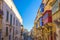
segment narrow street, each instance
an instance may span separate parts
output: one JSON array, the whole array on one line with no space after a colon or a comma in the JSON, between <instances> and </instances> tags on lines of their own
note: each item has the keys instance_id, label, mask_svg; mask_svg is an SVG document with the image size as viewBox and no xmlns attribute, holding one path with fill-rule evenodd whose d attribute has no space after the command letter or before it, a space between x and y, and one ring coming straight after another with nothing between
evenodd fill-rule
<instances>
[{"instance_id":1,"label":"narrow street","mask_svg":"<svg viewBox=\"0 0 60 40\"><path fill-rule=\"evenodd\" d=\"M0 0L0 40L60 40L60 0Z\"/></svg>"}]
</instances>

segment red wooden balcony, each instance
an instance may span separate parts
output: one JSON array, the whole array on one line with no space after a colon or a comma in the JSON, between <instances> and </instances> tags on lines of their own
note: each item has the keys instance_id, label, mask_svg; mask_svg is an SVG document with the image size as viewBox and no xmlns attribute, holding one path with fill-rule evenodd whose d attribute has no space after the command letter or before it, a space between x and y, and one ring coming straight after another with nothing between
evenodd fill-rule
<instances>
[{"instance_id":1,"label":"red wooden balcony","mask_svg":"<svg viewBox=\"0 0 60 40\"><path fill-rule=\"evenodd\" d=\"M47 10L43 15L43 22L44 24L49 23L53 22L52 21L52 11L51 10Z\"/></svg>"}]
</instances>

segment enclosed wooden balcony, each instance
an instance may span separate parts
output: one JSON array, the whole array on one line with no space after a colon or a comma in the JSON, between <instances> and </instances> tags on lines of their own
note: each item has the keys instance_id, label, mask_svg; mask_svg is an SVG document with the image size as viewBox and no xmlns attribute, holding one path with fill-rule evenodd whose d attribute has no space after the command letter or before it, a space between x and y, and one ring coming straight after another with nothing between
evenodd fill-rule
<instances>
[{"instance_id":1,"label":"enclosed wooden balcony","mask_svg":"<svg viewBox=\"0 0 60 40\"><path fill-rule=\"evenodd\" d=\"M54 23L59 24L60 24L60 10L58 11L52 15L53 21Z\"/></svg>"},{"instance_id":2,"label":"enclosed wooden balcony","mask_svg":"<svg viewBox=\"0 0 60 40\"><path fill-rule=\"evenodd\" d=\"M50 0L49 5L53 6L54 4L57 0Z\"/></svg>"}]
</instances>

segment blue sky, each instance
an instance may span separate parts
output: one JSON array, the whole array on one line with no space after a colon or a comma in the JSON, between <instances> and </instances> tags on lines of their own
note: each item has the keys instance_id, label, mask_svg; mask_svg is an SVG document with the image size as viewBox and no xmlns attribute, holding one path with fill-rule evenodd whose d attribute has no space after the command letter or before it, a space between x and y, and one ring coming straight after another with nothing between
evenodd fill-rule
<instances>
[{"instance_id":1,"label":"blue sky","mask_svg":"<svg viewBox=\"0 0 60 40\"><path fill-rule=\"evenodd\" d=\"M30 31L34 25L34 21L39 7L42 1L43 0L13 0L21 16L23 20L23 25L26 30L27 28L29 32Z\"/></svg>"}]
</instances>

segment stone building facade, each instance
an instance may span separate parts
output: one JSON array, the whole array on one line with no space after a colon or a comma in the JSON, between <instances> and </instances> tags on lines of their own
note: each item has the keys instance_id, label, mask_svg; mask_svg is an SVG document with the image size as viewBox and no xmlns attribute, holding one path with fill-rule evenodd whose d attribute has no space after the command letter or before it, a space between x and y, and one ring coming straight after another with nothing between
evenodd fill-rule
<instances>
[{"instance_id":1,"label":"stone building facade","mask_svg":"<svg viewBox=\"0 0 60 40\"><path fill-rule=\"evenodd\" d=\"M20 36L21 30L20 31L22 23L22 19L14 3L13 4L13 0L0 0L0 26L1 24L0 29L0 39L3 40L20 40Z\"/></svg>"}]
</instances>

